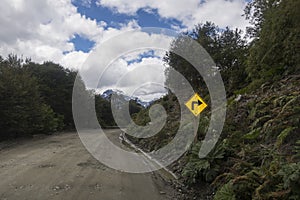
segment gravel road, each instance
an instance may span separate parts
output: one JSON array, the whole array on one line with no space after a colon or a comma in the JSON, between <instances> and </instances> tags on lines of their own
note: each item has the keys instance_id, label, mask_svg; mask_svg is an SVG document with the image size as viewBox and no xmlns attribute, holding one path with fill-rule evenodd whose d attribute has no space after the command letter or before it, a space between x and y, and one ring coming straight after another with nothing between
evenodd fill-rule
<instances>
[{"instance_id":1,"label":"gravel road","mask_svg":"<svg viewBox=\"0 0 300 200\"><path fill-rule=\"evenodd\" d=\"M62 133L49 136L40 136L24 140L19 140L11 143L5 142L0 144L0 199L12 200L16 199L20 200L25 199L31 200L38 199L62 199L67 200L82 199L87 200L91 199L104 200L154 200L175 199L175 192L168 183L164 181L158 173L136 174L123 173L109 168L100 163L91 156L84 147L79 139L77 133ZM108 130L107 134L112 136L113 143L118 143L119 130Z\"/></svg>"}]
</instances>

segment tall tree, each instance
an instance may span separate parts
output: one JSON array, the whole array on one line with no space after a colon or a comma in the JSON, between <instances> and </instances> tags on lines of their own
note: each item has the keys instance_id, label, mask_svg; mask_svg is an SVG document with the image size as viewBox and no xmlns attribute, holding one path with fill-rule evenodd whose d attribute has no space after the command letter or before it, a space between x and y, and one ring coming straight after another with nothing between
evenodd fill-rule
<instances>
[{"instance_id":1,"label":"tall tree","mask_svg":"<svg viewBox=\"0 0 300 200\"><path fill-rule=\"evenodd\" d=\"M30 134L40 132L50 132L55 131L59 128L60 122L60 117L56 115L50 107L43 103L39 93L38 82L24 69L22 64L23 60L14 55L9 55L6 60L1 59L0 66L0 121L1 137L15 136L25 134Z\"/></svg>"},{"instance_id":2,"label":"tall tree","mask_svg":"<svg viewBox=\"0 0 300 200\"><path fill-rule=\"evenodd\" d=\"M77 72L66 69L59 65L51 62L46 62L42 65L31 62L24 67L37 79L40 86L39 89L43 99L46 103L48 105L57 113L64 116L64 123L66 127L73 127L74 125L72 113L72 97L73 87Z\"/></svg>"},{"instance_id":3,"label":"tall tree","mask_svg":"<svg viewBox=\"0 0 300 200\"><path fill-rule=\"evenodd\" d=\"M192 38L200 44L209 54L211 56L222 75L229 96L235 89L241 88L246 77L245 68L245 62L248 50L247 48L246 41L242 38L240 30L232 30L228 28L222 29L210 22L197 25L193 31L184 35L186 35ZM187 52L191 51L193 50L189 49L184 37L180 37L174 41L171 46L171 51L166 55L165 60L171 67L185 76L185 77L196 90L200 88L201 93L207 93L204 82L197 71L184 59L172 52L173 51L180 48ZM166 70L167 80L169 75L171 69Z\"/></svg>"},{"instance_id":4,"label":"tall tree","mask_svg":"<svg viewBox=\"0 0 300 200\"><path fill-rule=\"evenodd\" d=\"M277 7L281 1L282 0L251 0L246 6L244 10L246 19L249 20L249 21L252 26L247 27L247 33L249 37L251 37L258 38L260 34L263 24L268 16L272 9Z\"/></svg>"},{"instance_id":5,"label":"tall tree","mask_svg":"<svg viewBox=\"0 0 300 200\"><path fill-rule=\"evenodd\" d=\"M249 75L250 80L260 79L265 81L268 80L276 80L284 75L293 74L299 74L300 68L300 23L300 1L296 0L279 1L256 0L252 2L256 7L257 12L262 14L253 16L254 19L259 22L256 29L258 37L254 40L253 44L250 50L250 55L248 61L247 71Z\"/></svg>"}]
</instances>

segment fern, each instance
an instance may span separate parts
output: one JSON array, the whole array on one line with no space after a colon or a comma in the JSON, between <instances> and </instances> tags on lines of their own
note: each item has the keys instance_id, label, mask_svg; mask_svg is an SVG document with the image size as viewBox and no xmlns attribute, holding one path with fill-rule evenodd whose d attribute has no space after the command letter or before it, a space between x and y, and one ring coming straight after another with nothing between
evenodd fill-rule
<instances>
[{"instance_id":1,"label":"fern","mask_svg":"<svg viewBox=\"0 0 300 200\"><path fill-rule=\"evenodd\" d=\"M283 185L285 189L291 188L294 189L299 190L300 186L300 162L296 163L293 163L285 165L282 168L277 174L283 177Z\"/></svg>"},{"instance_id":2,"label":"fern","mask_svg":"<svg viewBox=\"0 0 300 200\"><path fill-rule=\"evenodd\" d=\"M235 194L233 188L232 183L230 182L224 185L219 189L214 197L214 200L236 200Z\"/></svg>"},{"instance_id":3,"label":"fern","mask_svg":"<svg viewBox=\"0 0 300 200\"><path fill-rule=\"evenodd\" d=\"M276 144L277 147L281 146L281 145L284 141L287 136L294 130L297 128L294 127L289 127L285 129L278 135L277 139Z\"/></svg>"},{"instance_id":4,"label":"fern","mask_svg":"<svg viewBox=\"0 0 300 200\"><path fill-rule=\"evenodd\" d=\"M245 139L249 139L252 140L253 139L257 139L257 138L260 134L260 132L261 128L257 128L251 131L242 137Z\"/></svg>"},{"instance_id":5,"label":"fern","mask_svg":"<svg viewBox=\"0 0 300 200\"><path fill-rule=\"evenodd\" d=\"M299 139L296 143L293 151L295 154L293 157L293 159L297 159L300 160L300 141Z\"/></svg>"},{"instance_id":6,"label":"fern","mask_svg":"<svg viewBox=\"0 0 300 200\"><path fill-rule=\"evenodd\" d=\"M217 176L219 172L220 168L218 161L223 159L225 154L225 148L224 143L222 143L216 146L213 151L210 152L208 156L202 159L200 159L198 154L201 146L201 143L197 143L197 144L193 146L190 152L189 161L182 171L182 175L187 178L187 183L190 184L195 183L197 178L200 177L203 179L207 182L212 182Z\"/></svg>"}]
</instances>

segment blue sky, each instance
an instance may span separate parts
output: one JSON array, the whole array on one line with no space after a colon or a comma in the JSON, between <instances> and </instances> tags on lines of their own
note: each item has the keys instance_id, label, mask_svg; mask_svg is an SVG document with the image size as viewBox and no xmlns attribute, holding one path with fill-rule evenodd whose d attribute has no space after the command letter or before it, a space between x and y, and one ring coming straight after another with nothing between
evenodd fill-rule
<instances>
[{"instance_id":1,"label":"blue sky","mask_svg":"<svg viewBox=\"0 0 300 200\"><path fill-rule=\"evenodd\" d=\"M66 68L78 70L86 75L84 79L87 85L98 78L92 70L86 65L87 61L94 66L98 66L97 70L104 70L106 66L98 65L105 62L106 57L119 51L120 47L130 49L133 43L141 43L146 42L150 47L159 43L167 47L171 41L170 35L161 35L157 33L145 34L143 27L154 27L167 28L179 32L193 29L196 24L211 21L223 29L227 26L244 30L249 24L242 15L246 4L246 0L165 0L161 1L155 0L51 0L44 1L30 0L2 0L0 10L0 53L4 57L11 53L30 58L36 62L52 61L61 65ZM123 85L116 88L130 93L147 81L154 80L160 84L164 84L164 78L165 63L161 60L165 53L154 50L144 49L123 56L114 60L105 77L105 87L101 90L117 87L117 80L121 77L129 77L129 80L122 80ZM136 33L118 43L107 47L106 51L95 60L91 60L92 55L107 41L127 31L133 31L133 29ZM153 85L149 85L144 88L142 94L152 94L147 96L148 100L155 97L156 92L159 96L163 93L162 88L158 88Z\"/></svg>"},{"instance_id":2,"label":"blue sky","mask_svg":"<svg viewBox=\"0 0 300 200\"><path fill-rule=\"evenodd\" d=\"M143 10L144 9L139 9L135 15L131 15L120 13L115 12L111 9L106 7L98 6L96 5L95 1L91 1L87 6L82 0L72 1L72 4L77 7L79 13L97 21L104 21L107 23L107 27L120 28L121 24L125 24L132 20L137 21L139 26L144 27L158 27L172 29L172 25L178 26L180 28L187 28L182 25L179 21L174 18L164 19L159 16L156 9L151 10L151 12ZM91 41L86 38L81 37L80 35L76 35L76 37L70 41L74 43L76 50L80 50L84 52L89 52L92 48L96 42Z\"/></svg>"},{"instance_id":3,"label":"blue sky","mask_svg":"<svg viewBox=\"0 0 300 200\"><path fill-rule=\"evenodd\" d=\"M145 27L160 27L173 29L179 31L191 30L196 24L211 21L218 25L222 28L227 26L244 30L248 23L242 15L247 0L166 0L162 1L148 0L51 0L44 1L27 0L2 0L2 5L0 8L0 24L3 28L0 33L0 54L4 56L12 52L26 56L31 58L37 62L42 62L45 60L52 60L70 68L79 68L90 52L99 44L106 39L121 31Z\"/></svg>"},{"instance_id":4,"label":"blue sky","mask_svg":"<svg viewBox=\"0 0 300 200\"><path fill-rule=\"evenodd\" d=\"M94 0L73 0L72 4L77 7L77 10L80 14L98 22L103 21L107 24L105 28L111 27L112 28L120 28L124 24L128 23L128 22L133 20L137 22L139 26L144 27L157 27L180 30L185 30L188 28L193 28L184 23L184 19L176 19L176 15L167 17L161 14L159 6L155 5L151 7L151 3L147 3L143 6L137 7L134 13L127 13L123 11L118 10L118 4L119 6L124 2L120 1L120 3L111 5L108 1ZM71 41L75 45L75 49L78 51L89 52L92 48L96 42L91 41L86 38L81 37L80 35L76 35ZM206 1L199 0L198 5L201 4L205 5ZM243 25L237 24L236 27L243 29ZM244 3L248 1L239 0L238 3ZM234 23L229 23L225 26L232 26ZM200 19L198 23L205 21L205 18L201 21ZM220 15L220 19L225 16ZM224 27L224 23L220 25ZM201 9L198 11L201 12ZM209 0L212 2L213 0Z\"/></svg>"},{"instance_id":5,"label":"blue sky","mask_svg":"<svg viewBox=\"0 0 300 200\"><path fill-rule=\"evenodd\" d=\"M158 27L171 28L171 26L170 25L177 22L178 24L181 23L175 20L177 19L161 19L155 10L152 10L152 13L147 12L142 9L138 10L137 14L132 16L133 15L129 15L121 13L114 12L112 9L106 7L98 6L97 6L93 0L89 6L84 5L81 0L71 2L78 8L78 12L92 19L96 19L98 21L104 21L108 23L108 26L117 28L120 26L117 24L123 24L133 19L138 21L140 26L145 27Z\"/></svg>"}]
</instances>

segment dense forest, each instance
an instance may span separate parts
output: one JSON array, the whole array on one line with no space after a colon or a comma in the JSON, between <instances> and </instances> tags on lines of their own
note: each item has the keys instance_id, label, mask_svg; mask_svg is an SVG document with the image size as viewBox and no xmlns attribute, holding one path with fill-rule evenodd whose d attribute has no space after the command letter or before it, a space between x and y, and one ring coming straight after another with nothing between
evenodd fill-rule
<instances>
[{"instance_id":1,"label":"dense forest","mask_svg":"<svg viewBox=\"0 0 300 200\"><path fill-rule=\"evenodd\" d=\"M36 134L49 134L60 131L75 129L72 112L72 95L74 82L78 72L70 70L52 62L46 62L42 64L33 63L30 59L24 59L12 54L5 59L0 56L0 140L21 137L27 137ZM110 97L105 98L91 90L86 90L84 95L95 101L95 105L98 121L102 127L110 127L115 125L111 111ZM131 100L130 104L131 114L140 111L141 107L135 101Z\"/></svg>"},{"instance_id":2,"label":"dense forest","mask_svg":"<svg viewBox=\"0 0 300 200\"><path fill-rule=\"evenodd\" d=\"M300 107L300 11L300 1L296 0L254 0L249 3L245 9L245 16L253 26L247 28L246 38L240 30L222 29L211 22L197 25L192 31L182 34L191 37L205 48L214 60L222 76L225 85L227 96L227 113L225 125L220 139L215 147L206 158L199 159L198 153L208 127L211 113L208 109L201 113L197 138L188 152L178 161L170 166L177 174L186 187L180 187L186 192L185 199L223 199L300 199ZM176 133L179 126L180 108L176 96L171 93L154 103L163 105L168 112L168 122L160 133L151 138L143 139L130 138L144 150L150 152L156 150L169 143ZM171 51L165 57L165 61L173 68L185 76L196 91L209 103L209 94L204 82L190 63ZM135 122L145 125L150 121L148 114L149 108L135 115ZM182 48L182 39L180 38L172 42L171 49ZM170 68L166 72L167 82L171 72Z\"/></svg>"}]
</instances>

